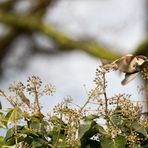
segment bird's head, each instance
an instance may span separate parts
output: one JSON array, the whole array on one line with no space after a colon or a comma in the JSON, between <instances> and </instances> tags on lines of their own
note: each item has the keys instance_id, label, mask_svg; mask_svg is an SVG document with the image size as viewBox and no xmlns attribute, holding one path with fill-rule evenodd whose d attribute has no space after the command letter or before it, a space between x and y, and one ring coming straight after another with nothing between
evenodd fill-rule
<instances>
[{"instance_id":1,"label":"bird's head","mask_svg":"<svg viewBox=\"0 0 148 148\"><path fill-rule=\"evenodd\" d=\"M135 56L137 64L137 66L141 66L144 62L148 61L148 58L147 57L142 55L137 55L139 56Z\"/></svg>"}]
</instances>

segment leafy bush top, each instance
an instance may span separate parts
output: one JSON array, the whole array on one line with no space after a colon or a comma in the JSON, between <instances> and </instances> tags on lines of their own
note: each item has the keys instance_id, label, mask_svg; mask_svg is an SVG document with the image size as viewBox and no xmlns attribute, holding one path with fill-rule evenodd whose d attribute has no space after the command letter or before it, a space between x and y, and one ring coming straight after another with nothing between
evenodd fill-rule
<instances>
[{"instance_id":1,"label":"leafy bush top","mask_svg":"<svg viewBox=\"0 0 148 148\"><path fill-rule=\"evenodd\" d=\"M142 107L139 102L134 103L130 99L130 95L122 94L115 95L109 99L106 92L107 84L105 77L109 71L105 70L102 66L96 69L95 87L87 93L88 97L82 106L74 104L71 97L67 97L60 103L55 106L52 113L44 114L42 112L42 108L40 102L41 97L45 95L52 95L55 91L55 87L50 84L43 85L41 80L39 77L33 76L28 78L26 86L21 82L10 85L9 89L10 93L6 93L1 90L0 93L0 97L6 99L11 106L11 108L6 109L1 106L0 117L0 128L6 129L6 135L0 137L0 143L1 147L10 147L12 146L26 148L41 148L45 147L56 148L75 148L79 147L84 148L122 148L126 147L137 148L143 147L144 148L148 147L148 119L146 115L142 112ZM27 93L34 98L31 102L31 99L26 97ZM144 77L148 76L143 72Z\"/></svg>"}]
</instances>

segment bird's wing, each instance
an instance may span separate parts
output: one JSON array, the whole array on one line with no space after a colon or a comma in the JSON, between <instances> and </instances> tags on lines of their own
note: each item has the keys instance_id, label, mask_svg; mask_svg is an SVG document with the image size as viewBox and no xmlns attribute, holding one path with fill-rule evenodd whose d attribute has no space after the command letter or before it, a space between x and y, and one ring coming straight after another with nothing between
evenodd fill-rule
<instances>
[{"instance_id":1,"label":"bird's wing","mask_svg":"<svg viewBox=\"0 0 148 148\"><path fill-rule=\"evenodd\" d=\"M131 74L125 74L125 77L121 83L122 85L126 85L127 84L131 81L137 76L138 72Z\"/></svg>"},{"instance_id":2,"label":"bird's wing","mask_svg":"<svg viewBox=\"0 0 148 148\"><path fill-rule=\"evenodd\" d=\"M117 69L122 72L126 72L125 73L129 71L130 73L129 68L131 64L131 62L134 58L134 56L129 54L125 56L124 56L119 59L115 60L112 64L117 65Z\"/></svg>"}]
</instances>

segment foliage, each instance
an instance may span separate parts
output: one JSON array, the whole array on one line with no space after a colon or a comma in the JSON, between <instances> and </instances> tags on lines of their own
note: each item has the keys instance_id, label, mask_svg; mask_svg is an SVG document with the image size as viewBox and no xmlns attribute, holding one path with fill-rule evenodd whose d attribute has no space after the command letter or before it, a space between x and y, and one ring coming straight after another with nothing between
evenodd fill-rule
<instances>
[{"instance_id":1,"label":"foliage","mask_svg":"<svg viewBox=\"0 0 148 148\"><path fill-rule=\"evenodd\" d=\"M12 107L7 109L1 106L0 117L0 128L5 129L6 131L6 135L0 137L0 143L3 148L14 146L16 147L29 148L40 148L44 147L55 148L100 148L122 148L126 147L133 148L146 148L148 145L148 119L146 115L142 111L142 107L139 102L133 103L130 99L130 95L122 94L114 95L113 97L109 98L106 91L108 85L105 77L109 71L104 69L102 66L96 69L95 87L87 93L88 97L83 105L81 106L74 104L71 97L66 97L62 102L58 104L53 108L53 112L45 114L42 113L42 108L40 103L40 99L45 95L52 95L55 91L55 87L50 84L43 85L41 80L39 77L33 76L28 78L26 86L21 82L10 85L8 94L1 90L0 93L1 98L5 98Z\"/></svg>"}]
</instances>

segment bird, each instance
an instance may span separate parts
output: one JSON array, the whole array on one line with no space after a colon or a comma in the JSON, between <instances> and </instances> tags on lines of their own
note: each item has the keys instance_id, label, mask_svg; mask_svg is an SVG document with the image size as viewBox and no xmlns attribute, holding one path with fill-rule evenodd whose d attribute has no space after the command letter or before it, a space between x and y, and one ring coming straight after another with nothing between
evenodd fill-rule
<instances>
[{"instance_id":1,"label":"bird","mask_svg":"<svg viewBox=\"0 0 148 148\"><path fill-rule=\"evenodd\" d=\"M146 56L140 55L126 54L128 55L125 55L116 60L111 63L104 65L103 67L108 70L111 69L115 70L119 70L121 72L125 73L125 77L122 81L121 84L124 85L128 84L131 81L135 78L140 71L142 69L140 68L147 60L148 62L148 58Z\"/></svg>"}]
</instances>

